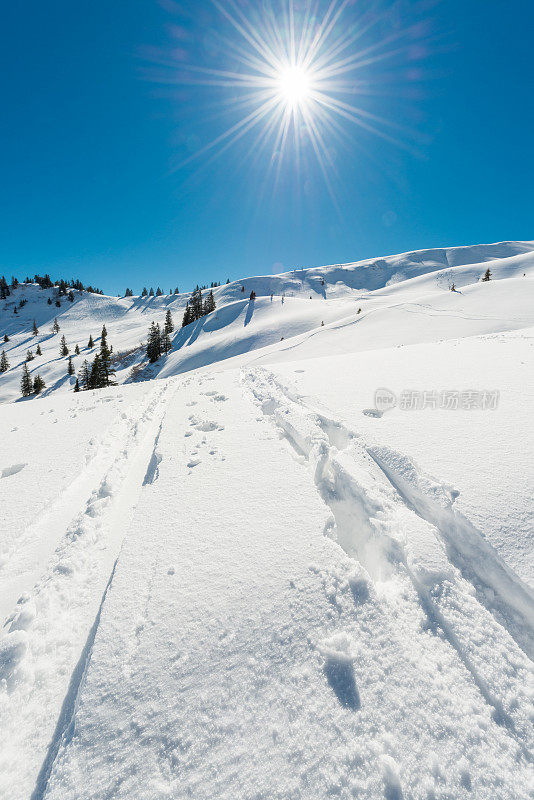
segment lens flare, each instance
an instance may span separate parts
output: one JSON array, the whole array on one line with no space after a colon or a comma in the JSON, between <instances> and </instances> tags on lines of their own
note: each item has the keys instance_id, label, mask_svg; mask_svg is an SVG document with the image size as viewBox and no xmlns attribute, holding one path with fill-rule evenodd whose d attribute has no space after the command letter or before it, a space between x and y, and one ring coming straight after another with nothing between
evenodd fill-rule
<instances>
[{"instance_id":1,"label":"lens flare","mask_svg":"<svg viewBox=\"0 0 534 800\"><path fill-rule=\"evenodd\" d=\"M366 10L352 0L325 0L324 11L320 14L321 0L248 0L211 0L221 18L213 53L214 65L175 63L171 57L160 61L160 65L172 71L165 81L173 85L210 87L217 90L218 97L209 109L232 121L224 130L178 164L177 169L197 160L205 166L254 131L256 135L240 154L240 160L271 150L270 162L278 177L288 155L298 170L306 157L314 155L333 198L330 176L336 171L332 155L339 144L358 146L358 139L352 135L356 128L403 147L408 147L404 140L415 134L390 118L372 113L366 100L373 94L387 96L383 85L373 92L372 74L381 70L391 75L403 74L398 60L414 58L416 31L402 29L395 21L394 2L369 3Z\"/></svg>"}]
</instances>

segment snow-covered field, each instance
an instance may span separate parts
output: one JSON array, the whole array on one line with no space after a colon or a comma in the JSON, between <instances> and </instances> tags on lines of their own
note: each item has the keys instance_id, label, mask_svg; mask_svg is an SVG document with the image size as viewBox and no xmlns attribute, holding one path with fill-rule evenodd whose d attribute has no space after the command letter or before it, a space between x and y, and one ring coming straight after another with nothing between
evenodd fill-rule
<instances>
[{"instance_id":1,"label":"snow-covered field","mask_svg":"<svg viewBox=\"0 0 534 800\"><path fill-rule=\"evenodd\" d=\"M0 376L0 520L0 606L5 624L0 644L0 798L7 800L213 798L317 800L328 797L382 799L471 798L497 800L534 797L534 529L532 491L534 484L534 241L410 253L354 264L249 279L215 289L216 311L184 329L179 326L188 295L121 299L84 294L58 307L46 303L54 291L22 286L0 305L0 331L11 368ZM58 346L61 336L81 349L77 370L104 323L115 352L118 386L75 394ZM152 318L161 323L168 307L174 315L173 351L149 368L141 346ZM28 364L47 384L40 398L21 399L19 385L23 357L39 343L43 353ZM390 411L375 405L375 390L397 399ZM479 281L489 265L492 281ZM56 315L61 332L49 330Z\"/></svg>"}]
</instances>

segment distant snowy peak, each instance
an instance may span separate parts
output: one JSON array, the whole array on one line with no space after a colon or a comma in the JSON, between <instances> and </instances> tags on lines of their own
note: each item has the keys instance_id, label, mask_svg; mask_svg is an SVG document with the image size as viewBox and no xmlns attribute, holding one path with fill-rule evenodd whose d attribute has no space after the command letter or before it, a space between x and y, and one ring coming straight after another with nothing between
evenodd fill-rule
<instances>
[{"instance_id":1,"label":"distant snowy peak","mask_svg":"<svg viewBox=\"0 0 534 800\"><path fill-rule=\"evenodd\" d=\"M343 284L349 289L374 291L395 283L432 273L454 270L454 274L466 273L470 280L462 283L476 282L488 266L488 262L493 262L491 269L495 278L508 277L521 273L534 271L534 240L420 250L354 262L295 270L266 278L272 281L278 279L281 284L294 289L300 284L315 288L334 284L341 290ZM250 281L260 281L251 277Z\"/></svg>"}]
</instances>

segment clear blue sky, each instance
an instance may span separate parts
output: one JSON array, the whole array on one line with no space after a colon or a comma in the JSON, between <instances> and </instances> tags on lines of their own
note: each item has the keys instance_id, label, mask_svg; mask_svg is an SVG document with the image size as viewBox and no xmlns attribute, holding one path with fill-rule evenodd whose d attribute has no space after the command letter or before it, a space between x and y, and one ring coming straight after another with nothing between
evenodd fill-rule
<instances>
[{"instance_id":1,"label":"clear blue sky","mask_svg":"<svg viewBox=\"0 0 534 800\"><path fill-rule=\"evenodd\" d=\"M190 67L239 70L231 44L240 38L209 0L176 3L172 0L27 0L3 4L0 44L2 97L1 138L0 274L23 276L37 272L82 279L117 294L130 285L137 294L144 285L190 289L195 284L310 265L336 263L419 248L534 237L533 103L534 63L532 56L533 7L523 0L371 1L349 3L338 24L339 31L377 19L353 49L383 45L387 58L363 65L358 76L366 90L351 97L359 106L398 125L400 146L344 121L345 142L334 135L325 142L332 164L326 168L335 204L308 141L297 166L290 147L275 186L270 145L260 147L257 128L212 160L197 152L243 117L232 102L240 99L240 87L192 86ZM240 0L239 5L249 16L263 4ZM179 163L196 152L198 157L181 168Z\"/></svg>"}]
</instances>

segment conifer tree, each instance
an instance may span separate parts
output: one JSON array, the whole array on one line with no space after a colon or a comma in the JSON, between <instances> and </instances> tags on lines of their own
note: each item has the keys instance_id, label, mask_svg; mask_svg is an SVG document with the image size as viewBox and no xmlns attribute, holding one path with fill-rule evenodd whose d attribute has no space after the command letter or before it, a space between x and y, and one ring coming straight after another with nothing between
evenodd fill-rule
<instances>
[{"instance_id":1,"label":"conifer tree","mask_svg":"<svg viewBox=\"0 0 534 800\"><path fill-rule=\"evenodd\" d=\"M112 383L111 378L116 374L111 364L111 351L108 347L107 340L107 332L105 324L102 329L100 351L100 367L102 383L101 386L108 386Z\"/></svg>"},{"instance_id":2,"label":"conifer tree","mask_svg":"<svg viewBox=\"0 0 534 800\"><path fill-rule=\"evenodd\" d=\"M75 355L80 355L80 351L79 346L80 345L76 344L75 349Z\"/></svg>"},{"instance_id":3,"label":"conifer tree","mask_svg":"<svg viewBox=\"0 0 534 800\"><path fill-rule=\"evenodd\" d=\"M67 347L66 339L64 335L63 334L60 343L60 355L63 357L67 356L69 352L68 345Z\"/></svg>"},{"instance_id":4,"label":"conifer tree","mask_svg":"<svg viewBox=\"0 0 534 800\"><path fill-rule=\"evenodd\" d=\"M74 303L74 296L72 290L70 290L67 295L68 300L72 303L73 301Z\"/></svg>"},{"instance_id":5,"label":"conifer tree","mask_svg":"<svg viewBox=\"0 0 534 800\"><path fill-rule=\"evenodd\" d=\"M54 322L52 328L53 333L55 334L59 332L60 328L60 327L56 317L54 320Z\"/></svg>"},{"instance_id":6,"label":"conifer tree","mask_svg":"<svg viewBox=\"0 0 534 800\"><path fill-rule=\"evenodd\" d=\"M150 326L147 341L146 354L150 363L156 362L160 357L162 350L161 332L160 329L159 324L152 322Z\"/></svg>"},{"instance_id":7,"label":"conifer tree","mask_svg":"<svg viewBox=\"0 0 534 800\"><path fill-rule=\"evenodd\" d=\"M48 297L47 302L48 305L52 305L52 301L50 297Z\"/></svg>"},{"instance_id":8,"label":"conifer tree","mask_svg":"<svg viewBox=\"0 0 534 800\"><path fill-rule=\"evenodd\" d=\"M26 354L26 362L28 362L34 359L34 356L32 351L30 350L28 350Z\"/></svg>"},{"instance_id":9,"label":"conifer tree","mask_svg":"<svg viewBox=\"0 0 534 800\"><path fill-rule=\"evenodd\" d=\"M186 306L183 317L182 323L182 327L184 327L189 324L193 321L193 319L192 310L188 302Z\"/></svg>"},{"instance_id":10,"label":"conifer tree","mask_svg":"<svg viewBox=\"0 0 534 800\"><path fill-rule=\"evenodd\" d=\"M170 337L168 333L164 329L161 339L161 346L162 352L166 355L171 351L172 345Z\"/></svg>"},{"instance_id":11,"label":"conifer tree","mask_svg":"<svg viewBox=\"0 0 534 800\"><path fill-rule=\"evenodd\" d=\"M174 328L174 326L170 309L167 309L165 320L164 329L164 333L169 334L173 332Z\"/></svg>"},{"instance_id":12,"label":"conifer tree","mask_svg":"<svg viewBox=\"0 0 534 800\"><path fill-rule=\"evenodd\" d=\"M9 368L9 364L5 351L2 351L2 353L0 357L0 373L2 373L6 372Z\"/></svg>"},{"instance_id":13,"label":"conifer tree","mask_svg":"<svg viewBox=\"0 0 534 800\"><path fill-rule=\"evenodd\" d=\"M27 397L31 395L33 390L33 385L31 377L26 363L23 367L20 387L22 396Z\"/></svg>"},{"instance_id":14,"label":"conifer tree","mask_svg":"<svg viewBox=\"0 0 534 800\"><path fill-rule=\"evenodd\" d=\"M482 279L483 283L484 282L490 281L492 273L490 271L489 267L488 267Z\"/></svg>"},{"instance_id":15,"label":"conifer tree","mask_svg":"<svg viewBox=\"0 0 534 800\"><path fill-rule=\"evenodd\" d=\"M80 391L80 387L78 378L76 378L76 380L74 388L74 392L78 392Z\"/></svg>"},{"instance_id":16,"label":"conifer tree","mask_svg":"<svg viewBox=\"0 0 534 800\"><path fill-rule=\"evenodd\" d=\"M7 334L4 334L4 343L5 343L9 342L9 338Z\"/></svg>"},{"instance_id":17,"label":"conifer tree","mask_svg":"<svg viewBox=\"0 0 534 800\"><path fill-rule=\"evenodd\" d=\"M203 305L202 294L200 289L198 285L195 289L192 294L190 302L193 316L193 320L199 320L203 315Z\"/></svg>"},{"instance_id":18,"label":"conifer tree","mask_svg":"<svg viewBox=\"0 0 534 800\"><path fill-rule=\"evenodd\" d=\"M142 297L146 297L148 293L146 287L144 287L142 291Z\"/></svg>"},{"instance_id":19,"label":"conifer tree","mask_svg":"<svg viewBox=\"0 0 534 800\"><path fill-rule=\"evenodd\" d=\"M92 364L90 373L89 377L88 388L91 389L96 389L101 388L105 385L104 382L104 377L102 373L100 355L97 353Z\"/></svg>"},{"instance_id":20,"label":"conifer tree","mask_svg":"<svg viewBox=\"0 0 534 800\"><path fill-rule=\"evenodd\" d=\"M80 369L79 378L81 383L82 389L86 390L89 388L90 378L90 374L89 363L85 359Z\"/></svg>"},{"instance_id":21,"label":"conifer tree","mask_svg":"<svg viewBox=\"0 0 534 800\"><path fill-rule=\"evenodd\" d=\"M156 296L161 296L163 293L160 287L158 285L156 292Z\"/></svg>"},{"instance_id":22,"label":"conifer tree","mask_svg":"<svg viewBox=\"0 0 534 800\"><path fill-rule=\"evenodd\" d=\"M42 354L41 347L40 349L40 344L38 344L36 350L36 354L37 356L41 356Z\"/></svg>"},{"instance_id":23,"label":"conifer tree","mask_svg":"<svg viewBox=\"0 0 534 800\"><path fill-rule=\"evenodd\" d=\"M35 394L39 394L42 390L46 386L44 381L39 374L34 378L33 385L33 393Z\"/></svg>"},{"instance_id":24,"label":"conifer tree","mask_svg":"<svg viewBox=\"0 0 534 800\"><path fill-rule=\"evenodd\" d=\"M174 291L175 296L176 295L179 294L179 290L178 286L177 286Z\"/></svg>"},{"instance_id":25,"label":"conifer tree","mask_svg":"<svg viewBox=\"0 0 534 800\"><path fill-rule=\"evenodd\" d=\"M92 349L94 346L94 344L93 340L92 335L90 335L87 347L88 349Z\"/></svg>"},{"instance_id":26,"label":"conifer tree","mask_svg":"<svg viewBox=\"0 0 534 800\"><path fill-rule=\"evenodd\" d=\"M72 358L73 357L69 356L68 363L68 375L70 376L74 374L75 370L74 371L74 366L72 362Z\"/></svg>"},{"instance_id":27,"label":"conifer tree","mask_svg":"<svg viewBox=\"0 0 534 800\"><path fill-rule=\"evenodd\" d=\"M154 291L152 287L151 287L149 292L149 296L154 296Z\"/></svg>"},{"instance_id":28,"label":"conifer tree","mask_svg":"<svg viewBox=\"0 0 534 800\"><path fill-rule=\"evenodd\" d=\"M33 321L33 325L32 332L34 336L37 336L39 332L36 323L35 318Z\"/></svg>"}]
</instances>

